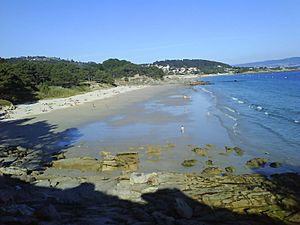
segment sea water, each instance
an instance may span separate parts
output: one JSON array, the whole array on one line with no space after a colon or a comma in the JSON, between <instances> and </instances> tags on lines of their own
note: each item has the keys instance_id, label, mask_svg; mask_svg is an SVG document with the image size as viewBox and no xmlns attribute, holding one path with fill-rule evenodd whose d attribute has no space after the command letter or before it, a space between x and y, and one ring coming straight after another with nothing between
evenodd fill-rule
<instances>
[{"instance_id":1,"label":"sea water","mask_svg":"<svg viewBox=\"0 0 300 225\"><path fill-rule=\"evenodd\" d=\"M295 71L291 72L266 73L252 74L243 74L231 76L218 76L201 78L201 80L209 81L214 84L206 86L198 86L197 89L202 91L214 104L210 109L210 113L219 119L220 123L225 127L233 143L245 149L251 154L257 156L266 156L272 159L289 165L297 170L300 168L300 71Z\"/></svg>"}]
</instances>

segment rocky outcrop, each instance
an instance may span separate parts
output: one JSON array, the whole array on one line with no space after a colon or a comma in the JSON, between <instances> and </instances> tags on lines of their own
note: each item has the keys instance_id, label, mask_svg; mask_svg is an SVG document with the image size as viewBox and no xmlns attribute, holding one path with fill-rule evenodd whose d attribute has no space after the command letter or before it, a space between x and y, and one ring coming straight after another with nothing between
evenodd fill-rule
<instances>
[{"instance_id":1,"label":"rocky outcrop","mask_svg":"<svg viewBox=\"0 0 300 225\"><path fill-rule=\"evenodd\" d=\"M139 156L137 152L125 152L114 155L108 152L102 152L102 159L96 159L88 157L76 158L66 158L63 152L51 158L58 159L49 164L49 170L41 171L27 169L9 161L7 157L15 157L16 161L25 159L34 152L29 149L16 147L5 147L0 156L6 161L0 166L0 224L76 224L132 224L136 225L165 224L183 225L196 224L237 224L252 224L256 225L265 224L288 224L293 225L300 224L300 176L296 174L279 174L273 175L269 178L255 174L233 175L234 168L229 166L224 171L218 167L211 167L212 161L208 159L205 163L209 167L204 169L201 174L197 173L171 173L166 172L146 173L131 172L139 166ZM262 158L255 158L247 162L248 166L255 168L266 165L269 160ZM64 169L85 171L97 173L78 173L74 176L66 176L59 172ZM185 165L191 166L197 163L196 159L184 161ZM213 151L212 146L207 146L199 150ZM226 154L237 153L233 148L226 150ZM101 173L110 170L120 170L115 173ZM59 171L55 174L50 174L49 171Z\"/></svg>"},{"instance_id":2,"label":"rocky outcrop","mask_svg":"<svg viewBox=\"0 0 300 225\"><path fill-rule=\"evenodd\" d=\"M246 165L250 168L257 168L264 167L268 161L268 159L264 158L254 158L246 162Z\"/></svg>"},{"instance_id":3,"label":"rocky outcrop","mask_svg":"<svg viewBox=\"0 0 300 225\"><path fill-rule=\"evenodd\" d=\"M272 162L268 165L273 168L277 168L282 166L282 163L278 162Z\"/></svg>"},{"instance_id":4,"label":"rocky outcrop","mask_svg":"<svg viewBox=\"0 0 300 225\"><path fill-rule=\"evenodd\" d=\"M207 167L209 168L205 168L202 172L203 175L218 175L222 173L222 169L218 167Z\"/></svg>"},{"instance_id":5,"label":"rocky outcrop","mask_svg":"<svg viewBox=\"0 0 300 225\"><path fill-rule=\"evenodd\" d=\"M226 167L225 170L226 172L231 173L235 172L236 169L234 167L230 166L228 167Z\"/></svg>"},{"instance_id":6,"label":"rocky outcrop","mask_svg":"<svg viewBox=\"0 0 300 225\"><path fill-rule=\"evenodd\" d=\"M244 154L244 150L238 147L229 147L225 146L226 153L227 151L228 153L231 152L236 152L234 153L238 156L243 156Z\"/></svg>"},{"instance_id":7,"label":"rocky outcrop","mask_svg":"<svg viewBox=\"0 0 300 225\"><path fill-rule=\"evenodd\" d=\"M198 147L194 148L191 150L197 154L197 155L202 156L207 156L207 149Z\"/></svg>"},{"instance_id":8,"label":"rocky outcrop","mask_svg":"<svg viewBox=\"0 0 300 225\"><path fill-rule=\"evenodd\" d=\"M186 81L185 84L189 86L193 86L204 85L211 85L212 83L207 81L193 80L189 81Z\"/></svg>"},{"instance_id":9,"label":"rocky outcrop","mask_svg":"<svg viewBox=\"0 0 300 225\"><path fill-rule=\"evenodd\" d=\"M4 176L0 177L0 224L123 224L189 224L237 224L252 224L257 225L266 224L299 224L300 176L296 174L288 174L274 175L271 179L258 175L232 175L222 176L214 175L204 176L200 174L174 173L125 173L121 176L103 177L105 176L67 177L57 175L44 179L45 175L37 175L37 185L42 177L49 185L38 186L21 182Z\"/></svg>"},{"instance_id":10,"label":"rocky outcrop","mask_svg":"<svg viewBox=\"0 0 300 225\"><path fill-rule=\"evenodd\" d=\"M198 161L199 160L193 159L189 159L191 160L184 160L181 165L185 167L191 167L196 165Z\"/></svg>"},{"instance_id":11,"label":"rocky outcrop","mask_svg":"<svg viewBox=\"0 0 300 225\"><path fill-rule=\"evenodd\" d=\"M205 161L206 165L210 165L208 166L213 165L213 161L212 160L207 160L206 163Z\"/></svg>"},{"instance_id":12,"label":"rocky outcrop","mask_svg":"<svg viewBox=\"0 0 300 225\"><path fill-rule=\"evenodd\" d=\"M115 156L108 155L102 159L102 171L113 170L120 169L130 171L134 171L138 169L139 159L138 153L136 152L126 152L122 153L119 153Z\"/></svg>"}]
</instances>

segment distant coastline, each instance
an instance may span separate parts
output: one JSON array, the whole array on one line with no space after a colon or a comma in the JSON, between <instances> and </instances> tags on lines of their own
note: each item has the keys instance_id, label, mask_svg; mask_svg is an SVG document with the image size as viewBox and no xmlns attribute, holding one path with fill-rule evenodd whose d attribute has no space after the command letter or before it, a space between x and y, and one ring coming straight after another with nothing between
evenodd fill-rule
<instances>
[{"instance_id":1,"label":"distant coastline","mask_svg":"<svg viewBox=\"0 0 300 225\"><path fill-rule=\"evenodd\" d=\"M271 73L276 73L287 72L300 71L300 68L296 68L294 69L290 69L274 70L270 69L267 71L264 70L260 71L250 71L242 73L230 73L214 74L207 74L199 75L200 78L203 77L221 76L233 76L247 74L257 74L262 73L266 74Z\"/></svg>"}]
</instances>

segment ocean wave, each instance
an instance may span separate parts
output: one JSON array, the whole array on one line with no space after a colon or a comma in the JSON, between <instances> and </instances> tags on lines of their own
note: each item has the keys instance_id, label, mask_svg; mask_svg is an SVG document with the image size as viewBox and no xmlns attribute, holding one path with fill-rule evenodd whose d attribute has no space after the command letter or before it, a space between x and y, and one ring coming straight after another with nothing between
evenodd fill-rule
<instances>
[{"instance_id":1,"label":"ocean wave","mask_svg":"<svg viewBox=\"0 0 300 225\"><path fill-rule=\"evenodd\" d=\"M245 102L242 100L236 97L231 97L231 99L240 104L244 104Z\"/></svg>"},{"instance_id":2,"label":"ocean wave","mask_svg":"<svg viewBox=\"0 0 300 225\"><path fill-rule=\"evenodd\" d=\"M300 121L296 120L293 119L287 116L289 114L284 115L274 112L268 109L268 112L264 107L260 106L253 106L253 105L249 108L252 108L257 111L260 112L264 113L266 115L270 118L276 118L282 120L284 120L288 122L296 123L300 123Z\"/></svg>"},{"instance_id":3,"label":"ocean wave","mask_svg":"<svg viewBox=\"0 0 300 225\"><path fill-rule=\"evenodd\" d=\"M233 128L233 133L234 135L238 135L239 134L238 129L238 123L237 122L233 125L232 130Z\"/></svg>"},{"instance_id":4,"label":"ocean wave","mask_svg":"<svg viewBox=\"0 0 300 225\"><path fill-rule=\"evenodd\" d=\"M264 108L262 106L258 106L255 108L259 111L262 111Z\"/></svg>"},{"instance_id":5,"label":"ocean wave","mask_svg":"<svg viewBox=\"0 0 300 225\"><path fill-rule=\"evenodd\" d=\"M200 90L204 92L209 94L212 98L216 98L215 94L211 91L210 91L205 88L200 88Z\"/></svg>"},{"instance_id":6,"label":"ocean wave","mask_svg":"<svg viewBox=\"0 0 300 225\"><path fill-rule=\"evenodd\" d=\"M251 104L250 103L249 108L253 109L257 111L261 111L265 112L266 110L263 106L255 104Z\"/></svg>"},{"instance_id":7,"label":"ocean wave","mask_svg":"<svg viewBox=\"0 0 300 225\"><path fill-rule=\"evenodd\" d=\"M225 117L226 116L234 121L238 121L236 120L238 119L230 115L225 113Z\"/></svg>"},{"instance_id":8,"label":"ocean wave","mask_svg":"<svg viewBox=\"0 0 300 225\"><path fill-rule=\"evenodd\" d=\"M212 94L214 93L204 88L202 88L200 89L204 92L210 93L208 94Z\"/></svg>"},{"instance_id":9,"label":"ocean wave","mask_svg":"<svg viewBox=\"0 0 300 225\"><path fill-rule=\"evenodd\" d=\"M229 107L225 106L224 107L225 109L233 113L237 113L235 112L237 111Z\"/></svg>"}]
</instances>

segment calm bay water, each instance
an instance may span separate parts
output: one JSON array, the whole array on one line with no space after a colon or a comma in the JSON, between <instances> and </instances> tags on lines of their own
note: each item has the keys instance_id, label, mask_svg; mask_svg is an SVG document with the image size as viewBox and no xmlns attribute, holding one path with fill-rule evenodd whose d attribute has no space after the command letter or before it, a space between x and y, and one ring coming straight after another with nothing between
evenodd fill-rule
<instances>
[{"instance_id":1,"label":"calm bay water","mask_svg":"<svg viewBox=\"0 0 300 225\"><path fill-rule=\"evenodd\" d=\"M214 85L198 87L201 90L214 102L213 106L210 108L210 112L219 119L221 123L227 130L231 139L235 145L243 147L253 155L268 155L271 159L283 162L292 166L300 168L300 71L292 72L268 73L211 77L202 78L202 80L211 81Z\"/></svg>"}]
</instances>

